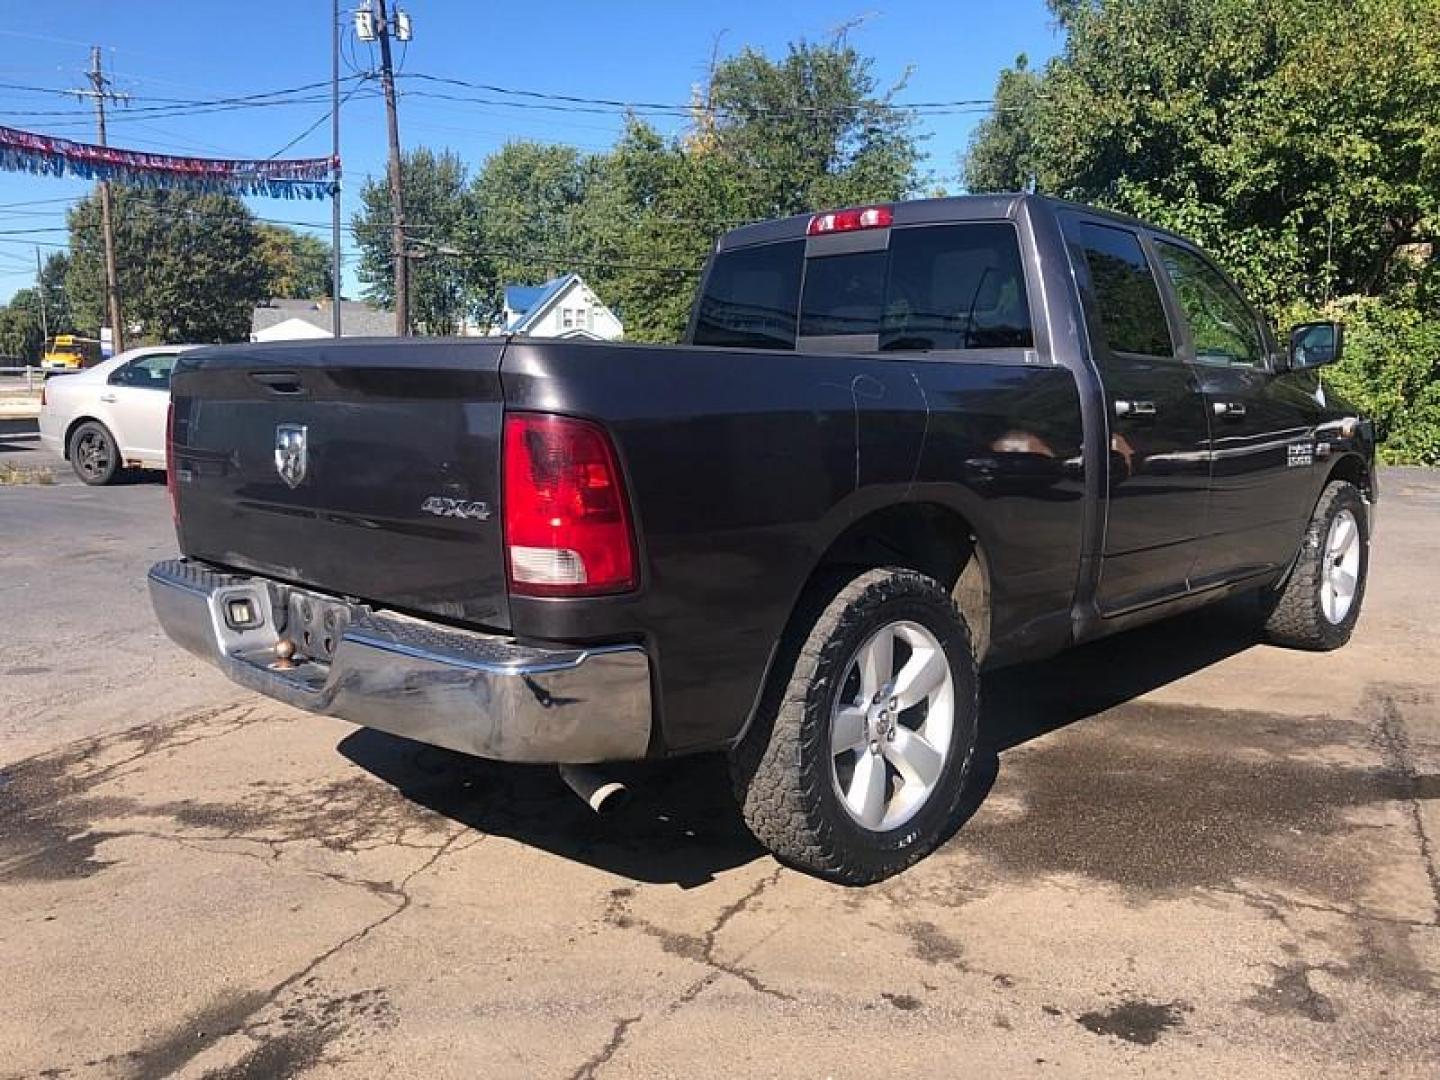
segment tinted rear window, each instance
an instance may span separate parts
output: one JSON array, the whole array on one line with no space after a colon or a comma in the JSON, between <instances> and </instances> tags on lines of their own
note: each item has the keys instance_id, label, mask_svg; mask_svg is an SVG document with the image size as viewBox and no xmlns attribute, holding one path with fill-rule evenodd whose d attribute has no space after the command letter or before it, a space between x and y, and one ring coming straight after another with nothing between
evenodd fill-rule
<instances>
[{"instance_id":1,"label":"tinted rear window","mask_svg":"<svg viewBox=\"0 0 1440 1080\"><path fill-rule=\"evenodd\" d=\"M809 258L806 269L800 324L800 335L877 334L880 351L1031 347L1032 333L1016 230L1004 223L975 223L895 229L887 251Z\"/></svg>"},{"instance_id":2,"label":"tinted rear window","mask_svg":"<svg viewBox=\"0 0 1440 1080\"><path fill-rule=\"evenodd\" d=\"M981 222L893 229L887 250L804 259L802 241L725 252L717 257L701 302L694 343L793 349L797 329L800 336L875 335L881 351L1033 347L1033 336L1017 231L1010 223ZM798 276L804 263L803 298Z\"/></svg>"},{"instance_id":3,"label":"tinted rear window","mask_svg":"<svg viewBox=\"0 0 1440 1080\"><path fill-rule=\"evenodd\" d=\"M888 256L885 250L807 259L799 333L803 336L865 334L878 334L882 315Z\"/></svg>"},{"instance_id":4,"label":"tinted rear window","mask_svg":"<svg viewBox=\"0 0 1440 1080\"><path fill-rule=\"evenodd\" d=\"M1172 356L1173 349L1168 326L1155 279L1135 234L1125 229L1088 223L1081 223L1080 230L1098 312L1106 343L1112 351L1152 356Z\"/></svg>"},{"instance_id":5,"label":"tinted rear window","mask_svg":"<svg viewBox=\"0 0 1440 1080\"><path fill-rule=\"evenodd\" d=\"M696 345L728 346L794 349L796 332L797 308L804 241L789 242L742 248L720 254L715 259L705 283L693 337Z\"/></svg>"}]
</instances>

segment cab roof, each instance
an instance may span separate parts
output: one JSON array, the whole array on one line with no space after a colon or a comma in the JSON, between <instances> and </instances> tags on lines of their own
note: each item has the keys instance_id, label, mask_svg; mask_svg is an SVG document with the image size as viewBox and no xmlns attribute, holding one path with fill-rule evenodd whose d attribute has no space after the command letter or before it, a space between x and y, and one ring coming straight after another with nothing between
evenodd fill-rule
<instances>
[{"instance_id":1,"label":"cab roof","mask_svg":"<svg viewBox=\"0 0 1440 1080\"><path fill-rule=\"evenodd\" d=\"M1121 213L1043 195L1024 193L1006 193L920 199L875 204L888 205L893 209L893 226L920 225L972 220L1015 219L1024 205L1042 204L1052 209L1066 208L1112 219L1134 227L1160 232L1166 232ZM721 235L716 246L716 252L754 245L805 238L813 213L806 213L785 218L763 221L739 227ZM824 207L814 211L819 212L837 208Z\"/></svg>"}]
</instances>

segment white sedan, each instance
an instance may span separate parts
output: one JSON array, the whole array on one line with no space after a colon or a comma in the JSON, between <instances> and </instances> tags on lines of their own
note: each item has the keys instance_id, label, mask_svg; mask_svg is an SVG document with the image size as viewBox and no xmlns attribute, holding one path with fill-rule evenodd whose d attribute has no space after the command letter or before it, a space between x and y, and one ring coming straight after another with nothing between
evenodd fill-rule
<instances>
[{"instance_id":1,"label":"white sedan","mask_svg":"<svg viewBox=\"0 0 1440 1080\"><path fill-rule=\"evenodd\" d=\"M134 348L79 373L51 377L44 385L39 423L41 440L50 449L70 461L78 477L88 485L108 485L123 468L165 468L167 418L171 372L180 353L195 346L171 345Z\"/></svg>"}]
</instances>

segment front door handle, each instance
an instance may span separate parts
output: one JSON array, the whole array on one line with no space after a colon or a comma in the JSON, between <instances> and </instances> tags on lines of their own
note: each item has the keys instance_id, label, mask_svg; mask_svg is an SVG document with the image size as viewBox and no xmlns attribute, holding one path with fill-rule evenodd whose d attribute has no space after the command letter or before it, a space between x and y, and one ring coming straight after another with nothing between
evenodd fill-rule
<instances>
[{"instance_id":1,"label":"front door handle","mask_svg":"<svg viewBox=\"0 0 1440 1080\"><path fill-rule=\"evenodd\" d=\"M1244 403L1236 401L1214 401L1212 405L1212 410L1217 417L1228 418L1237 418L1246 416L1246 407Z\"/></svg>"},{"instance_id":2,"label":"front door handle","mask_svg":"<svg viewBox=\"0 0 1440 1080\"><path fill-rule=\"evenodd\" d=\"M106 403L114 403L117 399L113 393L105 393L100 396L99 400Z\"/></svg>"},{"instance_id":3,"label":"front door handle","mask_svg":"<svg viewBox=\"0 0 1440 1080\"><path fill-rule=\"evenodd\" d=\"M1131 416L1142 417L1153 417L1158 412L1153 401L1126 400L1115 400L1114 407L1116 416L1121 417Z\"/></svg>"}]
</instances>

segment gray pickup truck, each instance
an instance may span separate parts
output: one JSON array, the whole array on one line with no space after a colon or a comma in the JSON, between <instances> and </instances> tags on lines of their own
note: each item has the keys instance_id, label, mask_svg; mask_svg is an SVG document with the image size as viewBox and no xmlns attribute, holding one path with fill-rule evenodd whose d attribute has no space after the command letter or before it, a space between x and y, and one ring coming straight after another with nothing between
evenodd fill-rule
<instances>
[{"instance_id":1,"label":"gray pickup truck","mask_svg":"<svg viewBox=\"0 0 1440 1080\"><path fill-rule=\"evenodd\" d=\"M244 685L288 703L424 742L502 761L552 762L597 805L612 791L603 763L716 751L730 754L740 809L753 833L785 861L844 883L875 881L921 858L953 828L977 737L979 669L1037 657L1242 592L1254 596L1257 622L1278 643L1323 650L1346 642L1362 607L1376 493L1372 426L1326 389L1316 368L1340 357L1339 324L1299 325L1283 345L1230 281L1189 241L1132 219L1032 195L931 200L841 210L752 225L724 235L707 267L684 345L666 346L533 339L367 340L238 346L185 353L173 376L169 479L182 557L151 569L153 606L169 635Z\"/></svg>"}]
</instances>

